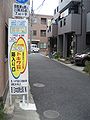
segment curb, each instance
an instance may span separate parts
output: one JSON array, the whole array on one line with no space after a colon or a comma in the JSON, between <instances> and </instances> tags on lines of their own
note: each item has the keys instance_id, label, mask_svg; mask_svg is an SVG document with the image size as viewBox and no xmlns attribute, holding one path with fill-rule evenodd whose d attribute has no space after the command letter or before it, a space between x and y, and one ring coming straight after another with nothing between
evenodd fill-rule
<instances>
[{"instance_id":1,"label":"curb","mask_svg":"<svg viewBox=\"0 0 90 120\"><path fill-rule=\"evenodd\" d=\"M69 63L68 62L66 63L65 59L62 59L58 61L58 60L51 58L51 60L55 61L64 65L72 69L82 73L87 74L87 73L83 71L84 67L79 67ZM49 57L42 54L41 55L47 58L49 58Z\"/></svg>"},{"instance_id":2,"label":"curb","mask_svg":"<svg viewBox=\"0 0 90 120\"><path fill-rule=\"evenodd\" d=\"M63 60L59 61L55 59L51 59L53 60L66 66L72 69L85 74L87 73L83 71L84 67L73 66L75 65L72 64L63 62L61 61Z\"/></svg>"}]
</instances>

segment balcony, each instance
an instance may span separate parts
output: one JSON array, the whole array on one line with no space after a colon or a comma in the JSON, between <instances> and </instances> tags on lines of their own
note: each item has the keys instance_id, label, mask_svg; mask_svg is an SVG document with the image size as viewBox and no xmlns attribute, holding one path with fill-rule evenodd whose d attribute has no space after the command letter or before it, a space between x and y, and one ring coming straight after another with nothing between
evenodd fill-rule
<instances>
[{"instance_id":1,"label":"balcony","mask_svg":"<svg viewBox=\"0 0 90 120\"><path fill-rule=\"evenodd\" d=\"M68 8L70 6L74 3L77 4L81 2L81 0L64 0L61 2L59 2L59 12L61 12Z\"/></svg>"},{"instance_id":2,"label":"balcony","mask_svg":"<svg viewBox=\"0 0 90 120\"><path fill-rule=\"evenodd\" d=\"M86 31L89 32L90 32L90 11L87 15L87 20Z\"/></svg>"},{"instance_id":3,"label":"balcony","mask_svg":"<svg viewBox=\"0 0 90 120\"><path fill-rule=\"evenodd\" d=\"M52 37L55 36L53 37L57 36L58 32L58 25L54 24L52 24L49 28L47 32L47 37Z\"/></svg>"},{"instance_id":4,"label":"balcony","mask_svg":"<svg viewBox=\"0 0 90 120\"><path fill-rule=\"evenodd\" d=\"M75 32L75 34L80 34L81 30L81 15L79 14L70 14L64 18L61 19L58 23L58 35L60 35L66 33Z\"/></svg>"}]
</instances>

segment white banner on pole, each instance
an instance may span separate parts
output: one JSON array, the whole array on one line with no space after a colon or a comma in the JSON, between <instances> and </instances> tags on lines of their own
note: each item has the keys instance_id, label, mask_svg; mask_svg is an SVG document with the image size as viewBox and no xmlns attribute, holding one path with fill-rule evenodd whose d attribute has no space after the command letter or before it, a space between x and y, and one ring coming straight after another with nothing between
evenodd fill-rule
<instances>
[{"instance_id":1,"label":"white banner on pole","mask_svg":"<svg viewBox=\"0 0 90 120\"><path fill-rule=\"evenodd\" d=\"M9 81L10 93L11 95L18 94L28 94L28 41L27 43L28 39L28 20L26 19L11 19L10 17L9 21L9 25L8 40L8 60L9 76Z\"/></svg>"}]
</instances>

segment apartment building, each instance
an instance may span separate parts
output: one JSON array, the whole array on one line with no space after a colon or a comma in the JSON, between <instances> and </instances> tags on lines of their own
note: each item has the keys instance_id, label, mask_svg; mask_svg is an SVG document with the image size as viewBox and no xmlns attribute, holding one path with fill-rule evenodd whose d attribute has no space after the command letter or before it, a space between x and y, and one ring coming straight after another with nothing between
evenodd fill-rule
<instances>
[{"instance_id":1,"label":"apartment building","mask_svg":"<svg viewBox=\"0 0 90 120\"><path fill-rule=\"evenodd\" d=\"M57 51L59 51L61 56L65 58L68 57L72 56L73 55L78 52L81 52L88 48L89 50L90 48L90 0L59 0L59 8L58 12L54 12L54 17L55 22L58 26L57 44ZM55 17L57 14L58 13L59 13L58 18ZM56 9L53 11L57 11L57 7Z\"/></svg>"},{"instance_id":2,"label":"apartment building","mask_svg":"<svg viewBox=\"0 0 90 120\"><path fill-rule=\"evenodd\" d=\"M48 44L48 41L46 33L48 32L46 32L48 24L48 23L52 18L54 16L46 15L35 14L33 15L32 28L32 38L31 43L34 44L38 44L36 45L40 48L40 52L46 52Z\"/></svg>"}]
</instances>

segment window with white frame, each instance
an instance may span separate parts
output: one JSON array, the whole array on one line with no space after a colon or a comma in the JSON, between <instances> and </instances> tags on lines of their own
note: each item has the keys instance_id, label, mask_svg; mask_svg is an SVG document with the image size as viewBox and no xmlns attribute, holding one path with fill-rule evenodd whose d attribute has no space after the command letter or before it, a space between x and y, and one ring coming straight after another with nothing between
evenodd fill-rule
<instances>
[{"instance_id":1,"label":"window with white frame","mask_svg":"<svg viewBox=\"0 0 90 120\"><path fill-rule=\"evenodd\" d=\"M43 48L41 49L46 48L47 48L47 47L46 43L40 43L40 48Z\"/></svg>"}]
</instances>

